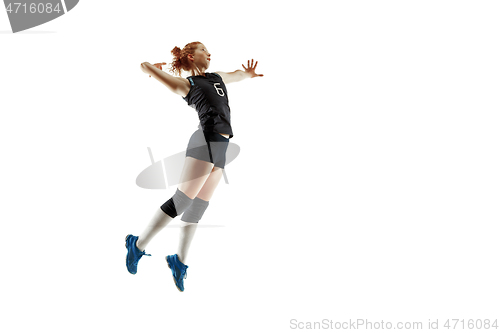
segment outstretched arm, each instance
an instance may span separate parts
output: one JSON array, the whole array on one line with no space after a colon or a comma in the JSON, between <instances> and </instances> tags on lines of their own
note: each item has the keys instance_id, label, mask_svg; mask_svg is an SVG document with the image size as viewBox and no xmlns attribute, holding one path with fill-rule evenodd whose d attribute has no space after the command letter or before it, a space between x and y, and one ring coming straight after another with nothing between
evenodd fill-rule
<instances>
[{"instance_id":1,"label":"outstretched arm","mask_svg":"<svg viewBox=\"0 0 500 333\"><path fill-rule=\"evenodd\" d=\"M152 65L148 62L141 63L141 68L143 72L152 76L166 86L173 92L184 97L189 93L190 88L190 84L188 80L184 78L175 77L166 73L157 67L155 65L162 65L166 63Z\"/></svg>"},{"instance_id":2,"label":"outstretched arm","mask_svg":"<svg viewBox=\"0 0 500 333\"><path fill-rule=\"evenodd\" d=\"M248 78L260 77L264 75L260 74L256 74L255 71L258 61L256 61L254 66L254 61L252 58L252 62L248 61L247 68L246 66L242 65L245 70L244 71L240 70L235 70L237 71L227 73L225 72L217 72L222 78L225 84L241 81L242 80Z\"/></svg>"}]
</instances>

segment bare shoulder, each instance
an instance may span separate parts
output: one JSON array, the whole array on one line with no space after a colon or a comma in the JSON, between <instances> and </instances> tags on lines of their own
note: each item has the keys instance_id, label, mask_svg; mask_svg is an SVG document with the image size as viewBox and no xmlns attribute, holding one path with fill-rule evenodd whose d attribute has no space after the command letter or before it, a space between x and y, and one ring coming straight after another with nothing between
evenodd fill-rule
<instances>
[{"instance_id":1,"label":"bare shoulder","mask_svg":"<svg viewBox=\"0 0 500 333\"><path fill-rule=\"evenodd\" d=\"M227 81L231 80L230 79L228 75L230 73L222 72L213 72L218 75L222 78L222 79L224 83L230 83L225 81Z\"/></svg>"},{"instance_id":2,"label":"bare shoulder","mask_svg":"<svg viewBox=\"0 0 500 333\"><path fill-rule=\"evenodd\" d=\"M181 97L186 97L189 92L191 88L191 85L188 79L186 78L179 77L175 79L177 79L179 83L177 91L177 94L183 96Z\"/></svg>"},{"instance_id":3,"label":"bare shoulder","mask_svg":"<svg viewBox=\"0 0 500 333\"><path fill-rule=\"evenodd\" d=\"M187 78L177 77L176 80L177 78L179 83L184 85L186 86L190 86L190 83L188 79Z\"/></svg>"}]
</instances>

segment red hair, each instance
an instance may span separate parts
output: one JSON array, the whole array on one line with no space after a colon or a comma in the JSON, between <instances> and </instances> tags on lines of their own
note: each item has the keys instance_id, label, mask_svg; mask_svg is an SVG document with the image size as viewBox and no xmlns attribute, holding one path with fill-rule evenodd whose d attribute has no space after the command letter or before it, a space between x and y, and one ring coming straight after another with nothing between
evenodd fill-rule
<instances>
[{"instance_id":1,"label":"red hair","mask_svg":"<svg viewBox=\"0 0 500 333\"><path fill-rule=\"evenodd\" d=\"M193 42L186 45L182 50L176 46L171 52L174 57L174 59L171 65L170 71L176 75L181 76L181 70L189 71L191 68L191 63L189 62L188 55L191 54L193 55L200 42Z\"/></svg>"}]
</instances>

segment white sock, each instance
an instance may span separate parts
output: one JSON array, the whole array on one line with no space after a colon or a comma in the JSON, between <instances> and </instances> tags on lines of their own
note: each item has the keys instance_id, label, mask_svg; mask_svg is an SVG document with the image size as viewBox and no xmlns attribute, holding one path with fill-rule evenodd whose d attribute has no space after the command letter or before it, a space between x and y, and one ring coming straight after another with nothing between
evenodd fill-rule
<instances>
[{"instance_id":1,"label":"white sock","mask_svg":"<svg viewBox=\"0 0 500 333\"><path fill-rule=\"evenodd\" d=\"M143 251L147 245L155 235L165 227L169 222L174 219L168 215L159 208L154 215L149 224L143 232L139 237L137 241L136 245L139 249L139 250Z\"/></svg>"},{"instance_id":2,"label":"white sock","mask_svg":"<svg viewBox=\"0 0 500 333\"><path fill-rule=\"evenodd\" d=\"M180 220L180 236L177 254L180 261L184 264L186 264L186 260L188 252L190 245L195 233L198 223L186 222Z\"/></svg>"}]
</instances>

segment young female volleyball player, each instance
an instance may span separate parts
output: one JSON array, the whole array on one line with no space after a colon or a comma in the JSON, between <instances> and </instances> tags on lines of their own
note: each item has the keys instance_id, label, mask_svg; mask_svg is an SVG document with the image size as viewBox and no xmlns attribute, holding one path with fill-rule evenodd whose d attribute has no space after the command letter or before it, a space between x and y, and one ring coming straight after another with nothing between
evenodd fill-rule
<instances>
[{"instance_id":1,"label":"young female volleyball player","mask_svg":"<svg viewBox=\"0 0 500 333\"><path fill-rule=\"evenodd\" d=\"M172 272L176 286L180 291L184 291L183 280L186 275L186 257L198 223L208 206L209 202L222 175L222 170L225 165L225 156L229 141L233 134L230 122L230 109L228 103L226 84L264 75L254 73L258 62L248 61L247 67L243 66L244 70L238 70L229 73L221 72L212 73L206 72L210 64L211 55L203 44L199 42L188 43L182 50L176 46L172 51L174 58L171 68L171 72L180 76L176 77L162 71L162 63L152 65L147 62L141 64L142 71L158 80L173 92L179 95L198 112L200 123L199 129L193 133L189 141L180 183L175 194L156 211L150 223L139 236L127 235L126 240L127 255L126 260L127 269L132 274L136 274L138 262L143 255L150 256L144 252L147 245L155 235L177 216L184 213L181 218L180 236L177 254L167 256L166 260ZM182 70L189 72L192 76L180 78Z\"/></svg>"}]
</instances>

